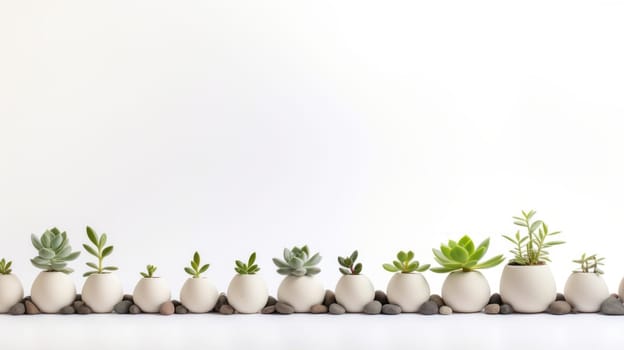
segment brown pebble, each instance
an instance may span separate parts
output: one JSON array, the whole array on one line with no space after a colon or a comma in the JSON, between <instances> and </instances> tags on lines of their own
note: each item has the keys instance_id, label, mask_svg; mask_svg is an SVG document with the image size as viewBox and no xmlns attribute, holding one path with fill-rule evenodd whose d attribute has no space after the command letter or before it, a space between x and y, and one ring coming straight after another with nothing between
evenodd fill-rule
<instances>
[{"instance_id":1,"label":"brown pebble","mask_svg":"<svg viewBox=\"0 0 624 350\"><path fill-rule=\"evenodd\" d=\"M330 290L326 290L326 292L324 298L323 305L328 306L328 308L331 304L336 303L335 293L334 292Z\"/></svg>"},{"instance_id":2,"label":"brown pebble","mask_svg":"<svg viewBox=\"0 0 624 350\"><path fill-rule=\"evenodd\" d=\"M500 312L500 305L498 304L489 304L485 306L484 311L487 314L499 314Z\"/></svg>"},{"instance_id":3,"label":"brown pebble","mask_svg":"<svg viewBox=\"0 0 624 350\"><path fill-rule=\"evenodd\" d=\"M86 304L82 301L74 301L72 305L75 310L76 310L81 306Z\"/></svg>"},{"instance_id":4,"label":"brown pebble","mask_svg":"<svg viewBox=\"0 0 624 350\"><path fill-rule=\"evenodd\" d=\"M226 295L223 293L221 293L218 297L217 301L213 310L213 311L220 312L220 308L224 305L228 305L228 303Z\"/></svg>"},{"instance_id":5,"label":"brown pebble","mask_svg":"<svg viewBox=\"0 0 624 350\"><path fill-rule=\"evenodd\" d=\"M235 310L234 309L232 306L225 304L226 305L222 305L219 310L219 313L226 315L230 315L234 313Z\"/></svg>"},{"instance_id":6,"label":"brown pebble","mask_svg":"<svg viewBox=\"0 0 624 350\"><path fill-rule=\"evenodd\" d=\"M25 304L25 308L26 314L39 314L41 313L37 306L30 300L26 300L24 304Z\"/></svg>"},{"instance_id":7,"label":"brown pebble","mask_svg":"<svg viewBox=\"0 0 624 350\"><path fill-rule=\"evenodd\" d=\"M12 315L22 315L26 312L24 303L18 303L14 305L9 309L8 313Z\"/></svg>"},{"instance_id":8,"label":"brown pebble","mask_svg":"<svg viewBox=\"0 0 624 350\"><path fill-rule=\"evenodd\" d=\"M277 302L275 305L275 309L277 313L284 314L291 314L295 312L294 308L290 305L286 303L282 302Z\"/></svg>"},{"instance_id":9,"label":"brown pebble","mask_svg":"<svg viewBox=\"0 0 624 350\"><path fill-rule=\"evenodd\" d=\"M72 306L65 306L67 307L63 307L59 312L62 314L75 314L76 312L75 308Z\"/></svg>"},{"instance_id":10,"label":"brown pebble","mask_svg":"<svg viewBox=\"0 0 624 350\"><path fill-rule=\"evenodd\" d=\"M261 311L262 314L271 314L275 313L275 305L272 305L264 307Z\"/></svg>"},{"instance_id":11,"label":"brown pebble","mask_svg":"<svg viewBox=\"0 0 624 350\"><path fill-rule=\"evenodd\" d=\"M159 313L162 315L172 315L175 311L175 307L173 302L172 301L169 301L162 303L159 309Z\"/></svg>"},{"instance_id":12,"label":"brown pebble","mask_svg":"<svg viewBox=\"0 0 624 350\"><path fill-rule=\"evenodd\" d=\"M315 304L317 305L313 305L310 309L310 312L313 314L318 314L327 313L328 311L328 307L322 304Z\"/></svg>"}]
</instances>

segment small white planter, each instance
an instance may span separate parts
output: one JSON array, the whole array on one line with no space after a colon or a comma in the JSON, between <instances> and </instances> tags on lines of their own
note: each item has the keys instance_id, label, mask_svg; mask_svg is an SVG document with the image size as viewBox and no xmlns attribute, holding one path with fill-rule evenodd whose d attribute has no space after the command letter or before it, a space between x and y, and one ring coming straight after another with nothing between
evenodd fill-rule
<instances>
[{"instance_id":1,"label":"small white planter","mask_svg":"<svg viewBox=\"0 0 624 350\"><path fill-rule=\"evenodd\" d=\"M136 285L133 294L134 303L145 313L154 313L159 312L160 306L165 302L170 300L171 295L169 287L166 281L162 278L156 277L150 278L141 278Z\"/></svg>"},{"instance_id":2,"label":"small white planter","mask_svg":"<svg viewBox=\"0 0 624 350\"><path fill-rule=\"evenodd\" d=\"M123 290L122 285L117 275L112 273L96 273L88 276L82 288L82 300L96 313L108 313L112 312L113 308L123 297Z\"/></svg>"},{"instance_id":3,"label":"small white planter","mask_svg":"<svg viewBox=\"0 0 624 350\"><path fill-rule=\"evenodd\" d=\"M180 301L191 313L205 313L211 311L214 307L218 298L218 292L215 286L206 278L201 277L199 278L188 278L185 282L180 292Z\"/></svg>"},{"instance_id":4,"label":"small white planter","mask_svg":"<svg viewBox=\"0 0 624 350\"><path fill-rule=\"evenodd\" d=\"M19 302L23 299L23 288L21 283L19 279L13 274L0 274L0 313L7 313L11 307Z\"/></svg>"},{"instance_id":5,"label":"small white planter","mask_svg":"<svg viewBox=\"0 0 624 350\"><path fill-rule=\"evenodd\" d=\"M311 307L316 304L320 304L324 301L325 291L323 286L314 276L286 276L281 283L278 289L278 300L292 306L295 310L295 312L309 312Z\"/></svg>"},{"instance_id":6,"label":"small white planter","mask_svg":"<svg viewBox=\"0 0 624 350\"><path fill-rule=\"evenodd\" d=\"M236 310L241 313L256 313L260 312L267 302L268 296L268 291L266 283L260 275L254 274L238 274L233 277L227 289L227 298L230 305Z\"/></svg>"},{"instance_id":7,"label":"small white planter","mask_svg":"<svg viewBox=\"0 0 624 350\"><path fill-rule=\"evenodd\" d=\"M624 297L624 277L620 282L618 290L618 294L620 298Z\"/></svg>"},{"instance_id":8,"label":"small white planter","mask_svg":"<svg viewBox=\"0 0 624 350\"><path fill-rule=\"evenodd\" d=\"M373 285L367 277L363 275L343 275L338 282L335 289L335 295L337 303L343 306L347 312L354 312L358 313L363 311L365 305L374 300L375 293Z\"/></svg>"},{"instance_id":9,"label":"small white planter","mask_svg":"<svg viewBox=\"0 0 624 350\"><path fill-rule=\"evenodd\" d=\"M609 297L609 291L607 285L601 275L594 273L575 272L571 274L566 282L564 289L564 294L567 302L579 312L598 312L603 301Z\"/></svg>"},{"instance_id":10,"label":"small white planter","mask_svg":"<svg viewBox=\"0 0 624 350\"><path fill-rule=\"evenodd\" d=\"M461 271L457 271L449 274L446 278L443 284L441 293L445 304L451 307L454 312L465 312L463 313L479 312L483 309L489 300L490 296L490 288L487 280L480 272L476 271L465 272Z\"/></svg>"},{"instance_id":11,"label":"small white planter","mask_svg":"<svg viewBox=\"0 0 624 350\"><path fill-rule=\"evenodd\" d=\"M404 273L396 272L390 280L387 287L387 295L389 303L396 304L401 307L402 312L417 312L422 304L429 300L430 290L428 283L422 274L418 273Z\"/></svg>"},{"instance_id":12,"label":"small white planter","mask_svg":"<svg viewBox=\"0 0 624 350\"><path fill-rule=\"evenodd\" d=\"M41 271L33 282L31 289L31 296L32 300L42 313L58 313L60 309L73 303L76 296L76 290L73 281L69 275L61 272L55 272Z\"/></svg>"},{"instance_id":13,"label":"small white planter","mask_svg":"<svg viewBox=\"0 0 624 350\"><path fill-rule=\"evenodd\" d=\"M523 313L535 313L544 312L553 301L555 301L557 292L554 278L548 265L530 265L524 266L506 265L503 270L500 282L500 294L503 302L510 304L516 312Z\"/></svg>"}]
</instances>

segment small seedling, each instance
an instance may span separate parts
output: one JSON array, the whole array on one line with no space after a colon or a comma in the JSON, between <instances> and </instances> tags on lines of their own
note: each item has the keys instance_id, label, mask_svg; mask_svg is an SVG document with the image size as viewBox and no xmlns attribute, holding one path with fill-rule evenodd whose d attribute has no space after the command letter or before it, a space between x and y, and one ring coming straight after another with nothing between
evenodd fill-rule
<instances>
[{"instance_id":1,"label":"small seedling","mask_svg":"<svg viewBox=\"0 0 624 350\"><path fill-rule=\"evenodd\" d=\"M426 264L421 266L418 261L412 261L414 257L414 253L411 251L406 252L400 251L397 255L397 259L391 264L383 264L383 268L387 271L392 272L411 273L416 272L423 272L428 270L431 264Z\"/></svg>"},{"instance_id":2,"label":"small seedling","mask_svg":"<svg viewBox=\"0 0 624 350\"><path fill-rule=\"evenodd\" d=\"M519 229L513 238L504 234L503 237L513 243L515 247L510 252L515 256L510 260L510 264L517 265L540 265L551 261L548 256L547 248L566 243L563 241L546 241L552 236L560 234L560 231L550 232L547 225L543 221L539 220L531 222L532 217L535 215L536 211L532 210L528 212L522 211L522 217L513 216L515 225L527 228L527 235L521 237Z\"/></svg>"},{"instance_id":3,"label":"small seedling","mask_svg":"<svg viewBox=\"0 0 624 350\"><path fill-rule=\"evenodd\" d=\"M434 259L442 266L431 268L431 272L444 273L460 270L466 272L481 269L490 268L498 265L505 260L503 255L498 255L484 262L479 264L479 262L484 256L488 250L490 241L489 238L485 240L476 248L472 240L468 235L464 235L459 241L449 240L447 245L441 244L440 249L433 249Z\"/></svg>"},{"instance_id":4,"label":"small seedling","mask_svg":"<svg viewBox=\"0 0 624 350\"><path fill-rule=\"evenodd\" d=\"M12 262L13 261L5 261L4 257L3 259L0 260L0 274L5 275L11 274L12 270L11 268Z\"/></svg>"},{"instance_id":5,"label":"small seedling","mask_svg":"<svg viewBox=\"0 0 624 350\"><path fill-rule=\"evenodd\" d=\"M201 274L207 271L210 265L211 264L206 264L200 267L200 256L198 252L196 251L193 256L193 258L190 263L191 267L185 267L183 270L194 278L199 278Z\"/></svg>"},{"instance_id":6,"label":"small seedling","mask_svg":"<svg viewBox=\"0 0 624 350\"><path fill-rule=\"evenodd\" d=\"M93 247L83 243L83 248L90 254L96 257L98 261L98 263L87 262L86 265L94 270L86 272L82 275L85 277L95 274L110 273L108 272L118 270L118 268L114 266L103 266L103 259L112 253L113 249L113 246L105 246L107 240L107 236L104 232L100 237L91 227L87 226L86 230L89 241L93 244Z\"/></svg>"},{"instance_id":7,"label":"small seedling","mask_svg":"<svg viewBox=\"0 0 624 350\"><path fill-rule=\"evenodd\" d=\"M598 267L604 265L602 261L606 258L598 257L596 253L588 257L584 252L579 260L573 260L574 263L580 264L580 269L573 271L576 272L589 273L589 272L597 274L601 274L605 273Z\"/></svg>"},{"instance_id":8,"label":"small seedling","mask_svg":"<svg viewBox=\"0 0 624 350\"><path fill-rule=\"evenodd\" d=\"M143 272L140 272L141 276L145 278L155 278L155 276L153 276L154 273L157 269L157 267L153 265L147 265L146 267L147 273Z\"/></svg>"},{"instance_id":9,"label":"small seedling","mask_svg":"<svg viewBox=\"0 0 624 350\"><path fill-rule=\"evenodd\" d=\"M278 267L277 272L282 275L301 276L312 276L318 274L321 269L315 266L321 261L321 256L317 253L310 257L310 255L308 247L304 245L303 247L294 247L290 250L286 248L284 249L283 254L284 260L273 258L274 264Z\"/></svg>"},{"instance_id":10,"label":"small seedling","mask_svg":"<svg viewBox=\"0 0 624 350\"><path fill-rule=\"evenodd\" d=\"M356 249L350 256L344 257L338 257L338 261L340 266L339 271L344 275L359 275L362 270L362 263L355 263L358 256L358 252Z\"/></svg>"},{"instance_id":11,"label":"small seedling","mask_svg":"<svg viewBox=\"0 0 624 350\"><path fill-rule=\"evenodd\" d=\"M246 264L239 260L235 260L235 271L240 274L243 275L247 274L251 275L257 273L260 269L256 263L255 265L256 256L256 252L253 252L250 256Z\"/></svg>"},{"instance_id":12,"label":"small seedling","mask_svg":"<svg viewBox=\"0 0 624 350\"><path fill-rule=\"evenodd\" d=\"M53 228L45 231L39 239L33 233L31 236L31 241L33 245L38 251L38 256L31 259L31 263L36 267L44 270L47 272L62 272L68 274L74 270L67 267L67 262L74 260L80 255L79 251L73 252L68 240L66 232L61 232L58 228Z\"/></svg>"}]
</instances>

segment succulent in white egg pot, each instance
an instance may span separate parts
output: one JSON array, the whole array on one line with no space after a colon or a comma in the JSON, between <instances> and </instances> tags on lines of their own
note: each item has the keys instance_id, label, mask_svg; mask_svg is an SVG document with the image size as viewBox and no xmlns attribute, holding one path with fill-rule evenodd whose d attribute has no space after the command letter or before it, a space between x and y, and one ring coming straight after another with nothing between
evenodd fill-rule
<instances>
[{"instance_id":1,"label":"succulent in white egg pot","mask_svg":"<svg viewBox=\"0 0 624 350\"><path fill-rule=\"evenodd\" d=\"M190 267L185 267L184 271L192 276L186 280L180 292L180 301L191 313L205 313L211 311L214 307L218 298L218 291L211 281L200 275L207 271L210 266L210 264L201 265L201 258L198 252L195 252L190 263Z\"/></svg>"},{"instance_id":2,"label":"succulent in white egg pot","mask_svg":"<svg viewBox=\"0 0 624 350\"><path fill-rule=\"evenodd\" d=\"M310 255L308 246L290 248L290 250L285 248L283 252L283 260L277 258L273 258L273 262L277 267L277 272L282 275L287 275L279 285L277 298L279 302L283 302L292 306L296 312L309 312L312 306L323 302L325 294L325 290L321 282L317 280L314 276L320 272L320 268L316 266L321 261L321 257L318 253Z\"/></svg>"},{"instance_id":3,"label":"succulent in white egg pot","mask_svg":"<svg viewBox=\"0 0 624 350\"><path fill-rule=\"evenodd\" d=\"M375 292L373 285L369 279L361 273L363 267L361 263L356 263L358 252L356 249L351 255L344 257L338 257L339 269L342 275L337 284L335 290L335 295L337 303L344 307L347 312L363 312L365 305L374 300Z\"/></svg>"},{"instance_id":4,"label":"succulent in white egg pot","mask_svg":"<svg viewBox=\"0 0 624 350\"><path fill-rule=\"evenodd\" d=\"M477 246L468 235L464 235L459 241L449 240L447 244L441 244L440 249L433 249L434 259L442 266L431 268L431 272L442 273L450 273L446 278L442 286L441 295L446 305L450 306L454 312L480 312L488 302L490 295L490 288L487 279L477 270L494 267L504 261L503 255L498 255L486 261L479 263L486 253L489 247L489 237Z\"/></svg>"},{"instance_id":5,"label":"succulent in white egg pot","mask_svg":"<svg viewBox=\"0 0 624 350\"><path fill-rule=\"evenodd\" d=\"M38 255L30 261L35 267L45 270L38 274L33 283L31 289L31 295L32 301L39 309L42 313L58 313L60 309L73 303L76 296L76 289L73 281L68 275L74 271L66 266L68 262L76 259L81 253L77 251L72 253L66 232L62 232L55 227L44 232L39 238L33 234L30 239L33 245L38 251Z\"/></svg>"},{"instance_id":6,"label":"succulent in white egg pot","mask_svg":"<svg viewBox=\"0 0 624 350\"><path fill-rule=\"evenodd\" d=\"M17 276L12 273L12 261L8 261L3 258L0 261L0 313L7 313L11 307L22 300L23 296L23 288L21 282Z\"/></svg>"},{"instance_id":7,"label":"succulent in white egg pot","mask_svg":"<svg viewBox=\"0 0 624 350\"><path fill-rule=\"evenodd\" d=\"M112 272L119 269L114 266L105 266L102 260L113 252L113 245L106 246L107 240L107 236L104 232L99 236L91 227L87 226L86 230L88 239L92 245L83 244L83 248L97 259L97 263L91 262L85 263L91 270L84 273L82 277L87 277L82 289L82 301L92 309L96 313L108 313L112 312L113 308L123 297L123 288L120 280L117 275Z\"/></svg>"},{"instance_id":8,"label":"succulent in white egg pot","mask_svg":"<svg viewBox=\"0 0 624 350\"><path fill-rule=\"evenodd\" d=\"M606 283L602 276L603 272L600 268L605 258L599 257L595 254L588 256L583 252L581 258L572 261L580 265L580 268L572 272L566 282L564 289L564 294L567 302L578 312L598 312L603 301L609 297L609 291Z\"/></svg>"},{"instance_id":9,"label":"succulent in white egg pot","mask_svg":"<svg viewBox=\"0 0 624 350\"><path fill-rule=\"evenodd\" d=\"M139 274L143 277L137 282L133 292L133 302L139 307L142 312L149 313L154 313L159 312L161 304L170 301L171 295L170 289L165 279L153 275L157 269L157 267L153 265L146 265L146 272L142 272Z\"/></svg>"},{"instance_id":10,"label":"succulent in white egg pot","mask_svg":"<svg viewBox=\"0 0 624 350\"><path fill-rule=\"evenodd\" d=\"M235 260L235 270L237 273L232 279L227 290L227 299L229 304L238 312L247 314L260 312L267 302L268 296L268 291L267 286L263 278L258 273L261 269L256 263L256 253L253 252L245 263L239 260Z\"/></svg>"},{"instance_id":11,"label":"succulent in white egg pot","mask_svg":"<svg viewBox=\"0 0 624 350\"><path fill-rule=\"evenodd\" d=\"M551 261L548 256L548 248L565 243L563 241L551 240L552 236L559 235L560 231L551 232L546 224L542 220L531 221L536 212L532 210L528 212L522 211L522 216L513 216L514 224L527 230L527 235L521 235L518 229L514 237L502 235L515 246L511 252L515 255L504 268L500 281L500 294L503 302L510 304L515 312L526 313L537 313L545 311L551 303L555 301L557 292L554 277L547 263Z\"/></svg>"},{"instance_id":12,"label":"succulent in white egg pot","mask_svg":"<svg viewBox=\"0 0 624 350\"><path fill-rule=\"evenodd\" d=\"M428 270L430 266L429 264L421 265L418 261L414 260L414 254L411 250L407 252L401 251L397 255L397 260L394 260L392 264L383 264L383 267L386 271L394 273L387 286L387 297L389 303L399 305L402 312L417 312L422 304L428 300L430 296L430 290L429 285L422 273Z\"/></svg>"}]
</instances>

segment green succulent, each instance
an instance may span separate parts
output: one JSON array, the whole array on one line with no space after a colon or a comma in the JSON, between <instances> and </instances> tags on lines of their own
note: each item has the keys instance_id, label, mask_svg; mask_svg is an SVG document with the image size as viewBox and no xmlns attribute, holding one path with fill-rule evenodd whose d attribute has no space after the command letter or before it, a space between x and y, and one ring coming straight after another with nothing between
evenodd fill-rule
<instances>
[{"instance_id":1,"label":"green succulent","mask_svg":"<svg viewBox=\"0 0 624 350\"><path fill-rule=\"evenodd\" d=\"M413 251L403 252L405 251L400 251L397 255L397 260L393 261L392 264L383 264L383 268L387 271L392 272L411 273L416 272L423 272L428 270L431 264L420 265L419 261L412 261L414 257Z\"/></svg>"},{"instance_id":2,"label":"green succulent","mask_svg":"<svg viewBox=\"0 0 624 350\"><path fill-rule=\"evenodd\" d=\"M591 272L597 274L601 274L605 273L598 267L604 265L603 261L606 259L602 257L598 257L596 253L588 257L584 252L579 260L573 260L574 263L580 264L580 269L573 271L576 272L588 273Z\"/></svg>"},{"instance_id":3,"label":"green succulent","mask_svg":"<svg viewBox=\"0 0 624 350\"><path fill-rule=\"evenodd\" d=\"M356 249L350 256L344 257L338 257L338 261L340 266L339 271L344 275L359 275L362 270L362 263L355 263L358 256L358 252Z\"/></svg>"},{"instance_id":4,"label":"green succulent","mask_svg":"<svg viewBox=\"0 0 624 350\"><path fill-rule=\"evenodd\" d=\"M246 264L239 260L235 260L235 271L240 274L243 275L252 275L260 271L259 265L255 264L256 258L256 252L253 252L250 256Z\"/></svg>"},{"instance_id":5,"label":"green succulent","mask_svg":"<svg viewBox=\"0 0 624 350\"><path fill-rule=\"evenodd\" d=\"M157 269L157 267L153 265L147 265L146 267L147 273L143 272L140 272L140 275L145 278L155 278L154 273Z\"/></svg>"},{"instance_id":6,"label":"green succulent","mask_svg":"<svg viewBox=\"0 0 624 350\"><path fill-rule=\"evenodd\" d=\"M308 247L304 245L303 247L294 247L291 249L284 248L283 255L284 261L277 258L273 258L274 264L278 267L277 272L282 275L301 276L312 276L318 274L321 269L315 266L322 260L321 256L317 253L310 257L310 255Z\"/></svg>"},{"instance_id":7,"label":"green succulent","mask_svg":"<svg viewBox=\"0 0 624 350\"><path fill-rule=\"evenodd\" d=\"M44 232L39 239L35 234L31 234L31 241L33 245L38 251L38 255L30 260L34 266L49 272L62 272L68 274L74 270L67 267L67 262L74 260L80 255L79 251L73 252L68 240L66 232L62 232L55 227Z\"/></svg>"},{"instance_id":8,"label":"green succulent","mask_svg":"<svg viewBox=\"0 0 624 350\"><path fill-rule=\"evenodd\" d=\"M100 274L118 270L118 268L114 266L103 266L103 259L112 253L113 249L113 246L105 246L107 240L107 236L104 232L100 237L91 227L87 226L86 229L88 239L93 245L93 247L83 243L83 248L90 254L96 257L98 261L98 263L87 262L86 265L94 270L83 273L83 278L94 274Z\"/></svg>"},{"instance_id":9,"label":"green succulent","mask_svg":"<svg viewBox=\"0 0 624 350\"><path fill-rule=\"evenodd\" d=\"M5 261L5 259L3 257L0 261L0 274L5 275L11 274L12 270L11 268L12 262L13 261Z\"/></svg>"},{"instance_id":10,"label":"green succulent","mask_svg":"<svg viewBox=\"0 0 624 350\"><path fill-rule=\"evenodd\" d=\"M193 256L193 258L190 263L191 267L185 267L183 270L194 278L199 278L201 274L207 271L210 265L211 264L206 264L200 267L200 256L198 252L196 251ZM148 271L149 273L149 269L148 267Z\"/></svg>"},{"instance_id":11,"label":"green succulent","mask_svg":"<svg viewBox=\"0 0 624 350\"><path fill-rule=\"evenodd\" d=\"M528 212L522 211L522 217L514 216L514 224L518 226L527 228L527 235L521 236L520 231L516 231L515 237L503 235L504 238L514 244L514 249L509 251L515 256L510 260L510 264L515 265L543 265L546 261L550 262L547 249L551 247L565 243L564 241L546 241L552 236L560 234L560 231L550 232L548 227L543 221L539 220L531 222L532 217L535 215L536 211L532 210Z\"/></svg>"},{"instance_id":12,"label":"green succulent","mask_svg":"<svg viewBox=\"0 0 624 350\"><path fill-rule=\"evenodd\" d=\"M481 269L490 268L500 264L504 259L504 255L498 255L484 262L479 263L486 253L489 247L490 240L488 238L479 244L476 248L472 240L468 235L464 235L459 241L449 240L447 245L441 244L440 249L433 249L434 259L442 266L431 268L431 271L438 273L445 273L460 270L466 272Z\"/></svg>"}]
</instances>

